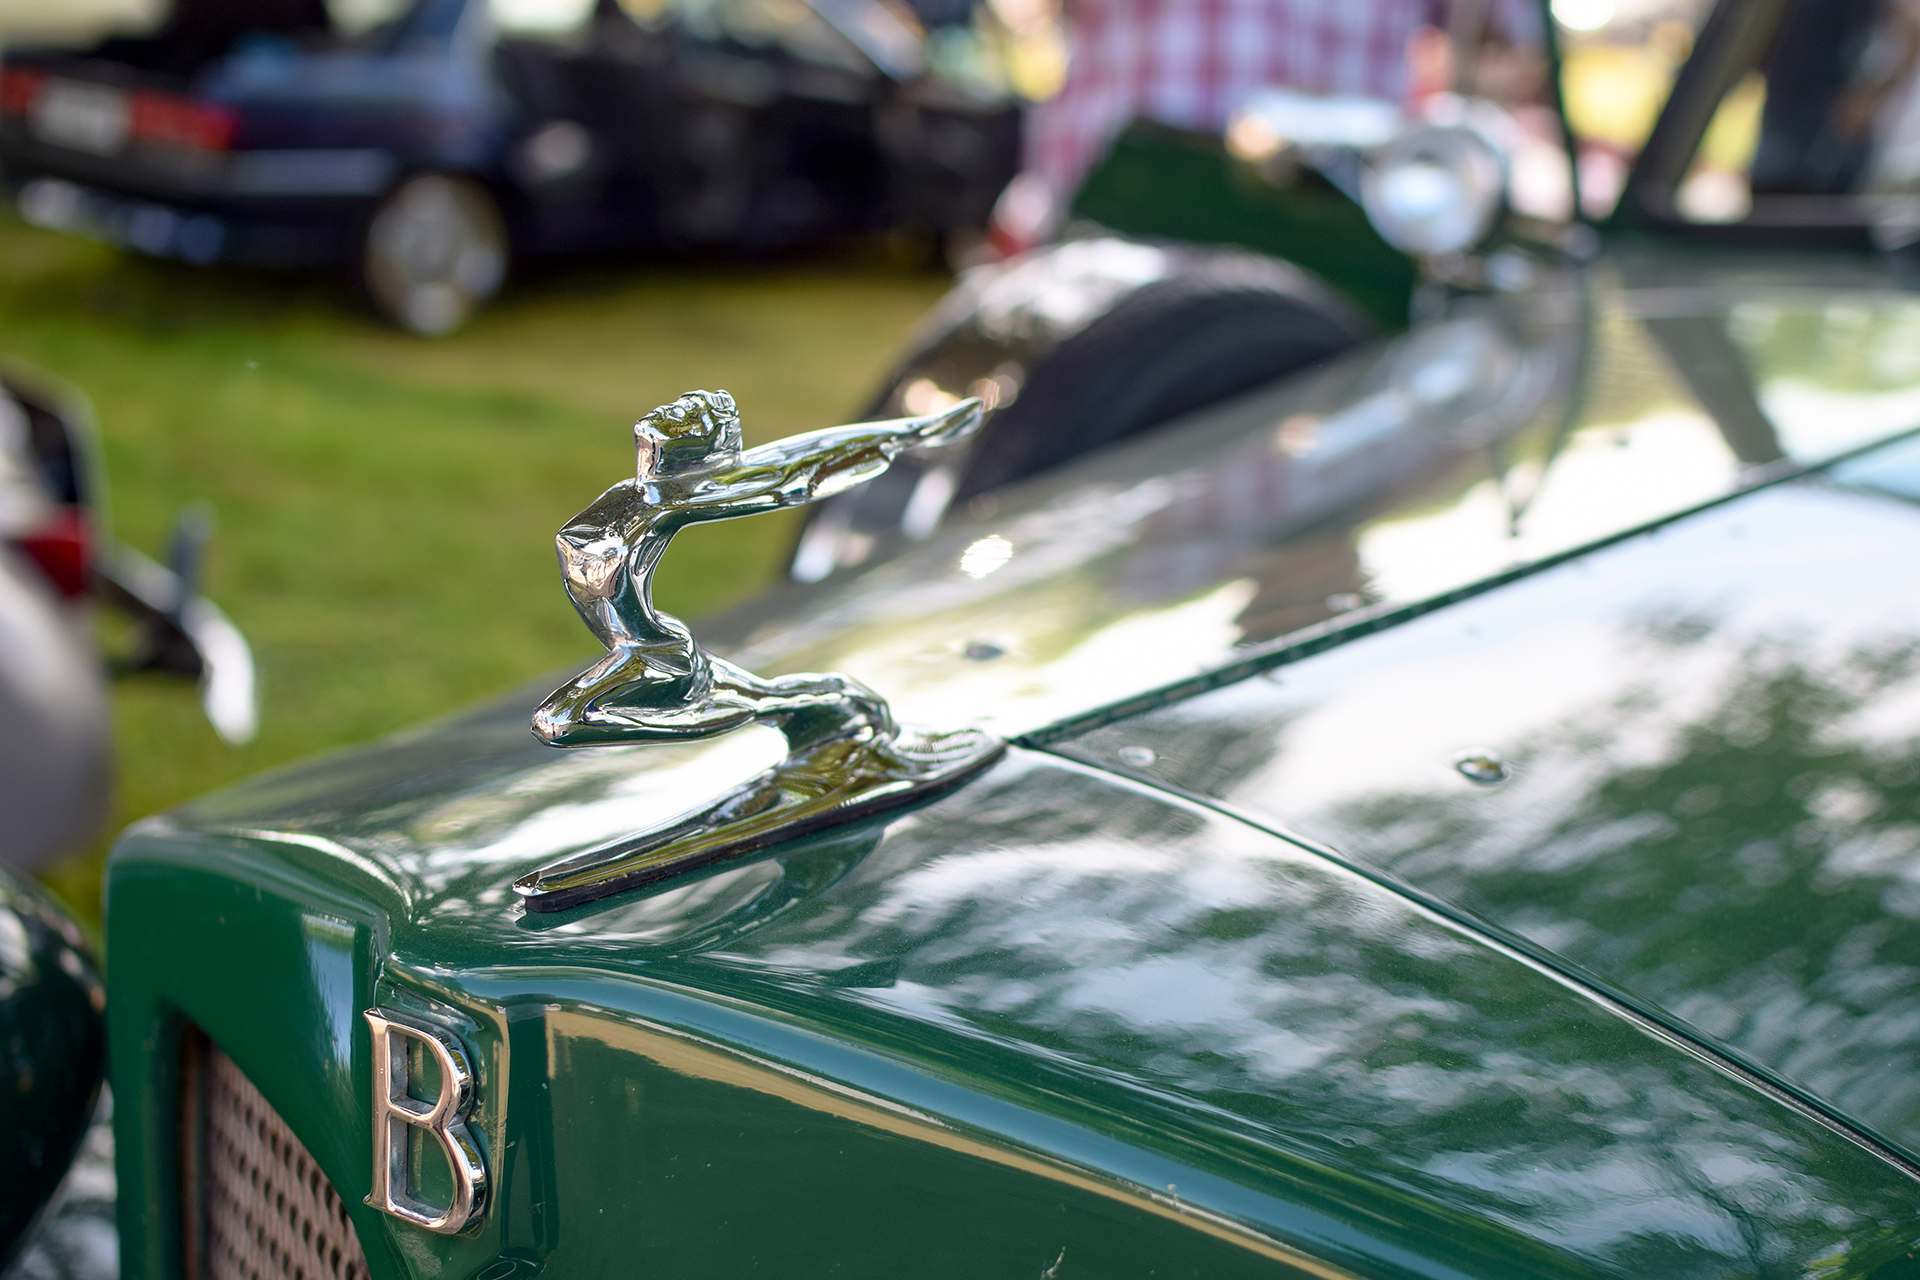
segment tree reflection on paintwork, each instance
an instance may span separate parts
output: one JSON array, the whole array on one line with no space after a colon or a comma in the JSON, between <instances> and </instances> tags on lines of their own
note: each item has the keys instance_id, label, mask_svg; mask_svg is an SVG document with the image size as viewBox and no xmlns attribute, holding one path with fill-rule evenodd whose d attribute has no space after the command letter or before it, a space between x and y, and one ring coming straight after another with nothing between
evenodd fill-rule
<instances>
[{"instance_id":1,"label":"tree reflection on paintwork","mask_svg":"<svg viewBox=\"0 0 1920 1280\"><path fill-rule=\"evenodd\" d=\"M1551 814L1541 829L1515 828L1437 794L1401 792L1359 800L1333 816L1371 863L1518 931L1674 1014L1899 1140L1920 1132L1920 929L1920 743L1848 731L1916 689L1920 644L1900 635L1829 658L1791 639L1762 639L1745 647L1707 709L1670 728L1661 758L1640 764L1628 744L1662 690L1652 681L1628 687L1525 744L1505 811ZM1705 642L1715 629L1708 619L1667 617L1639 624L1653 654ZM1572 777L1584 782L1570 804L1561 796Z\"/></svg>"},{"instance_id":2,"label":"tree reflection on paintwork","mask_svg":"<svg viewBox=\"0 0 1920 1280\"><path fill-rule=\"evenodd\" d=\"M1915 766L1920 707L1920 615L1911 584L1920 509L1895 497L1919 454L1906 444L1846 466L1838 481L1783 485L1383 634L1231 688L1083 736L1062 749L1094 761L1150 746L1155 778L1238 806L1530 940L1905 1146L1920 1150L1920 1054L1920 786ZM1462 779L1447 762L1468 747L1495 747L1513 763L1512 779L1489 789Z\"/></svg>"},{"instance_id":3,"label":"tree reflection on paintwork","mask_svg":"<svg viewBox=\"0 0 1920 1280\"><path fill-rule=\"evenodd\" d=\"M1022 1095L1068 1111L1103 1108L1152 1131L1142 1140L1168 1144L1205 1134L1216 1149L1240 1154L1228 1177L1269 1188L1311 1161L1333 1195L1356 1173L1391 1194L1378 1204L1412 1221L1446 1221L1468 1253L1549 1249L1532 1263L1542 1273L1590 1266L1618 1275L1802 1274L1824 1257L1839 1275L1904 1249L1913 1187L1871 1157L1368 882L1239 824L1085 773L1032 765L893 827L879 849L841 883L777 922L683 964L746 995L818 1014L820 995L837 995L860 1030L971 1066L986 1088L1022 1080ZM1010 1052L1028 1060L1017 1074L994 1058Z\"/></svg>"}]
</instances>

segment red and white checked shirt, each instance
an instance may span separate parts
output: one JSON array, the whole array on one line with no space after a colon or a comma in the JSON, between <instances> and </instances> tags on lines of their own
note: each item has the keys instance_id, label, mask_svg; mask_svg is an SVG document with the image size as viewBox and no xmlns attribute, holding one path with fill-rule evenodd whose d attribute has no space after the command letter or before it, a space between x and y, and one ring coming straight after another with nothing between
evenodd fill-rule
<instances>
[{"instance_id":1,"label":"red and white checked shirt","mask_svg":"<svg viewBox=\"0 0 1920 1280\"><path fill-rule=\"evenodd\" d=\"M1140 117L1187 129L1218 132L1249 91L1274 84L1317 93L1361 94L1400 103L1408 92L1408 41L1422 26L1446 27L1448 0L1064 0L1070 58L1065 83L1057 96L1036 105L1030 113L1021 185L1029 201L1043 193L1051 222L1127 123ZM1492 0L1490 19L1496 31L1515 44L1540 42L1540 15L1532 0Z\"/></svg>"}]
</instances>

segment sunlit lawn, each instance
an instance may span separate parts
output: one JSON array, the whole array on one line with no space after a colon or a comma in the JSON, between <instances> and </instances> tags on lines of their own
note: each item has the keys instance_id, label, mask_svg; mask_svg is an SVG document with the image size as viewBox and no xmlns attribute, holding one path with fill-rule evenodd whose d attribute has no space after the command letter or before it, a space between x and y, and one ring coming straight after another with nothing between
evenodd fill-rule
<instances>
[{"instance_id":1,"label":"sunlit lawn","mask_svg":"<svg viewBox=\"0 0 1920 1280\"><path fill-rule=\"evenodd\" d=\"M631 468L630 422L686 388L725 387L739 399L750 443L842 420L861 405L946 282L862 247L773 265L676 265L628 258L531 272L465 332L443 340L414 339L379 326L345 285L328 277L203 270L147 261L0 220L0 352L82 388L97 409L116 536L155 554L179 506L208 501L219 520L206 587L251 639L264 687L264 720L258 741L236 750L215 738L188 687L149 679L121 683L114 699L121 774L109 830L240 776L452 710L596 651L560 589L551 546L557 525ZM772 519L708 527L684 535L662 570L658 598L672 611L694 615L750 594L776 571L792 527ZM48 871L47 880L82 912L96 912L102 840Z\"/></svg>"}]
</instances>

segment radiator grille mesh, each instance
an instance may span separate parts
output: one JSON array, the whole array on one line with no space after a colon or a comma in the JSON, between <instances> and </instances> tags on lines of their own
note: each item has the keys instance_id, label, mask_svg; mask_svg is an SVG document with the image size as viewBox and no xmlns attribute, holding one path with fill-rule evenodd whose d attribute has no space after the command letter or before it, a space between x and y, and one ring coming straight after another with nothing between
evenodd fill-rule
<instances>
[{"instance_id":1,"label":"radiator grille mesh","mask_svg":"<svg viewBox=\"0 0 1920 1280\"><path fill-rule=\"evenodd\" d=\"M199 1194L187 1196L188 1209L199 1221L188 1221L189 1273L197 1280L367 1280L366 1259L340 1198L297 1137L238 1068L216 1045L200 1040L197 1070L188 1069L188 1087L200 1096L188 1104L189 1123L198 1122L199 1134L187 1133L191 1177Z\"/></svg>"}]
</instances>

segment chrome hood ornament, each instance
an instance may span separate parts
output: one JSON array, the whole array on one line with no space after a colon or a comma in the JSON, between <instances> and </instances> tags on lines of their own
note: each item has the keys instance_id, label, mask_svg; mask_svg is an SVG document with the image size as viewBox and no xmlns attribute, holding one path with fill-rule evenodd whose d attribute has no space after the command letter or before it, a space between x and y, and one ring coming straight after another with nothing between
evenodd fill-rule
<instances>
[{"instance_id":1,"label":"chrome hood ornament","mask_svg":"<svg viewBox=\"0 0 1920 1280\"><path fill-rule=\"evenodd\" d=\"M982 422L981 402L972 399L928 417L828 428L744 451L735 401L725 392L694 391L648 414L636 424L637 475L612 487L560 529L557 546L566 591L589 628L608 649L607 656L548 697L532 717L534 736L556 747L683 741L711 737L751 724L772 725L788 740L786 759L702 809L647 831L570 856L516 881L514 888L530 911L552 911L628 889L716 859L908 802L979 771L1005 750L1002 741L974 728L944 733L899 728L883 698L848 676L804 674L764 679L707 653L683 623L653 607L651 577L674 534L692 523L737 518L814 502L878 475L905 449L944 445L968 437Z\"/></svg>"}]
</instances>

